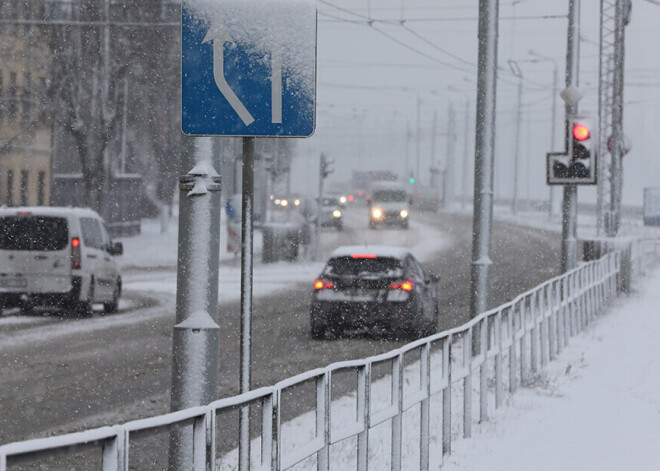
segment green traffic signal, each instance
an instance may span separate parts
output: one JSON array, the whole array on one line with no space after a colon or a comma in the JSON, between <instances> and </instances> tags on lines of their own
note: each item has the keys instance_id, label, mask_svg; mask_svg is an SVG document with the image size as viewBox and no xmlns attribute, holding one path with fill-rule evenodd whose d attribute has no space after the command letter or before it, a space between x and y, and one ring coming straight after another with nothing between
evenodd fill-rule
<instances>
[{"instance_id":1,"label":"green traffic signal","mask_svg":"<svg viewBox=\"0 0 660 471\"><path fill-rule=\"evenodd\" d=\"M412 177L409 178L409 183L411 183L411 184L415 182L415 179Z\"/></svg>"}]
</instances>

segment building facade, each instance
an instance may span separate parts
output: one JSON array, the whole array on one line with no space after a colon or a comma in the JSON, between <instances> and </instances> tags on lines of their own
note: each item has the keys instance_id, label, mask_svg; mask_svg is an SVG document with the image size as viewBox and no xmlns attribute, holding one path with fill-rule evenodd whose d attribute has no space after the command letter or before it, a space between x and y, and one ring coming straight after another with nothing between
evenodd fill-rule
<instances>
[{"instance_id":1,"label":"building facade","mask_svg":"<svg viewBox=\"0 0 660 471\"><path fill-rule=\"evenodd\" d=\"M51 158L51 130L48 94L48 75L49 53L47 32L42 26L33 23L44 19L44 3L7 0L0 2L0 17L8 21L0 25L0 205L12 206L31 205L50 205Z\"/></svg>"}]
</instances>

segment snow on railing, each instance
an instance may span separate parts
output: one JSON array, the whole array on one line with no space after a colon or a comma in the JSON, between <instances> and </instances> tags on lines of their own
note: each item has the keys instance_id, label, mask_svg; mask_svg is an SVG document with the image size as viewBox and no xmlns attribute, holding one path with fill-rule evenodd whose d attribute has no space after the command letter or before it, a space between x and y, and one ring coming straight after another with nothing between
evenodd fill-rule
<instances>
[{"instance_id":1,"label":"snow on railing","mask_svg":"<svg viewBox=\"0 0 660 471\"><path fill-rule=\"evenodd\" d=\"M404 412L418 406L411 436L418 437L419 443L412 444L420 470L429 470L432 456L434 469L450 451L453 437L459 434L470 438L472 425L476 420L473 408L479 407L478 421L487 421L490 407L498 408L521 385L530 382L543 366L561 353L571 337L584 330L594 319L602 305L622 289L622 254L627 254L628 274L638 277L656 249L656 241L632 241L626 250L617 250L546 282L503 305L482 314L463 325L410 343L398 349L370 358L335 363L238 396L219 400L207 405L146 419L64 435L0 445L0 471L6 471L9 466L52 456L72 454L91 449L102 450L102 470L129 471L131 439L191 426L189 470L237 469L236 453L217 456L218 415L257 404L261 411L261 435L251 442L260 444L258 453L252 453L251 470L284 470L302 462L321 471L330 470L330 447L353 440L358 470L381 469L372 461L388 459L392 470L401 470L403 460ZM314 383L315 397L310 418L313 431L306 437L287 440L287 433L301 435L300 430L282 423L283 393L308 383ZM356 386L351 394L350 417L335 412L335 404L346 398L346 392L333 399L333 378L347 372L355 374ZM375 428L390 420L389 458L379 451L370 453L370 433L376 434ZM431 399L439 399L441 413L431 414ZM380 379L372 380L372 373L384 365L386 373ZM462 402L462 407L453 408L455 401ZM239 447L251 446L240 442Z\"/></svg>"}]
</instances>

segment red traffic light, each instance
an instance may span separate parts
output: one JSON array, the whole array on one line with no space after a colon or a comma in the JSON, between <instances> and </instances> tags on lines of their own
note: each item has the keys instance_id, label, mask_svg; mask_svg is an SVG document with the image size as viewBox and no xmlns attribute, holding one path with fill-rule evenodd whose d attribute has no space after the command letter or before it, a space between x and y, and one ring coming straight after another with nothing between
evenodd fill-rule
<instances>
[{"instance_id":1,"label":"red traffic light","mask_svg":"<svg viewBox=\"0 0 660 471\"><path fill-rule=\"evenodd\" d=\"M575 139L579 141L583 141L589 138L590 137L590 133L589 129L586 125L582 124L575 124L573 128L573 135Z\"/></svg>"}]
</instances>

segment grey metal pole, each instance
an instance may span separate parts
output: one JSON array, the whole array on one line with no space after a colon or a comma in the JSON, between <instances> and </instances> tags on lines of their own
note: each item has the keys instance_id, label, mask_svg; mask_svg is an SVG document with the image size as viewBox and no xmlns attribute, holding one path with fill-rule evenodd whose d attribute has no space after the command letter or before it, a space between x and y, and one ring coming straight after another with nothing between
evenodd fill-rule
<instances>
[{"instance_id":1,"label":"grey metal pole","mask_svg":"<svg viewBox=\"0 0 660 471\"><path fill-rule=\"evenodd\" d=\"M561 255L562 269L565 273L577 265L577 187L573 185L564 185L562 216L562 251ZM566 69L566 87L579 86L579 60L580 0L569 0ZM565 148L568 153L570 134L569 119L577 114L578 108L577 102L571 103L567 102L565 112Z\"/></svg>"},{"instance_id":2,"label":"grey metal pole","mask_svg":"<svg viewBox=\"0 0 660 471\"><path fill-rule=\"evenodd\" d=\"M455 148L454 144L455 138L455 117L453 105L450 101L448 112L447 134L446 135L447 143L445 163L445 168L443 176L443 204L445 208L451 209L454 201L454 165L455 157L454 152Z\"/></svg>"},{"instance_id":3,"label":"grey metal pole","mask_svg":"<svg viewBox=\"0 0 660 471\"><path fill-rule=\"evenodd\" d=\"M438 109L434 110L432 130L431 137L431 162L430 169L435 168L436 162L436 146L437 124L437 110ZM429 186L433 186L434 175L432 170L430 170L429 175L430 179L429 182Z\"/></svg>"},{"instance_id":4,"label":"grey metal pole","mask_svg":"<svg viewBox=\"0 0 660 471\"><path fill-rule=\"evenodd\" d=\"M468 195L468 179L469 165L468 167L469 159L469 135L468 137L469 129L469 115L470 103L469 99L470 98L466 99L465 112L464 130L463 157L463 171L462 175L463 179L462 184L462 202L461 207L464 209L467 203Z\"/></svg>"},{"instance_id":5,"label":"grey metal pole","mask_svg":"<svg viewBox=\"0 0 660 471\"><path fill-rule=\"evenodd\" d=\"M176 322L173 329L173 343L171 409L175 411L195 406L205 405L217 399L219 391L219 337L218 314L218 281L221 179L215 170L217 163L213 158L210 138L194 138L182 136L182 140L196 139L196 149L185 151L186 143L182 146L182 168L188 173L180 178L180 188L176 308ZM186 435L192 431L179 430L170 434L169 469L174 470L189 469L192 458Z\"/></svg>"},{"instance_id":6,"label":"grey metal pole","mask_svg":"<svg viewBox=\"0 0 660 471\"><path fill-rule=\"evenodd\" d=\"M323 193L323 189L324 175L323 175L326 157L324 153L321 153L320 157L319 168L318 198L316 221L315 222L315 246L314 261L321 261L321 236L321 201Z\"/></svg>"},{"instance_id":7,"label":"grey metal pole","mask_svg":"<svg viewBox=\"0 0 660 471\"><path fill-rule=\"evenodd\" d=\"M253 266L254 179L254 155L255 137L243 137L243 144L242 187L241 258L241 328L240 377L240 392L245 393L251 390L251 355ZM244 407L240 409L239 426L239 471L245 471L249 470L250 444L250 426L249 407Z\"/></svg>"},{"instance_id":8,"label":"grey metal pole","mask_svg":"<svg viewBox=\"0 0 660 471\"><path fill-rule=\"evenodd\" d=\"M511 208L513 214L517 215L518 199L519 173L520 161L520 137L522 122L522 95L523 91L522 76L521 74L518 78L517 97L516 126L514 160L513 183L513 190Z\"/></svg>"},{"instance_id":9,"label":"grey metal pole","mask_svg":"<svg viewBox=\"0 0 660 471\"><path fill-rule=\"evenodd\" d=\"M552 112L551 135L551 151L554 151L556 139L556 124L557 118L556 114L557 108L558 84L558 69L557 64L553 59L553 89ZM554 195L555 185L549 185L549 217L552 217L554 212Z\"/></svg>"},{"instance_id":10,"label":"grey metal pole","mask_svg":"<svg viewBox=\"0 0 660 471\"><path fill-rule=\"evenodd\" d=\"M492 236L494 155L495 151L496 106L498 24L499 0L479 0L479 24L478 35L479 45L476 120L474 212L473 210L473 241L471 275L471 315L474 317L487 309L490 293L491 244Z\"/></svg>"},{"instance_id":11,"label":"grey metal pole","mask_svg":"<svg viewBox=\"0 0 660 471\"><path fill-rule=\"evenodd\" d=\"M421 127L420 117L421 105L421 100L418 96L417 101L417 111L416 124L417 128L416 141L416 167L414 176L416 180L420 178L420 161Z\"/></svg>"},{"instance_id":12,"label":"grey metal pole","mask_svg":"<svg viewBox=\"0 0 660 471\"><path fill-rule=\"evenodd\" d=\"M611 191L611 210L612 218L607 234L611 238L617 235L620 226L621 216L622 186L623 179L622 174L623 170L622 166L623 148L623 90L624 86L625 36L624 32L625 24L624 4L628 0L617 0L615 5L614 62L612 112L612 131L611 154L612 158L611 167L612 180Z\"/></svg>"}]
</instances>

